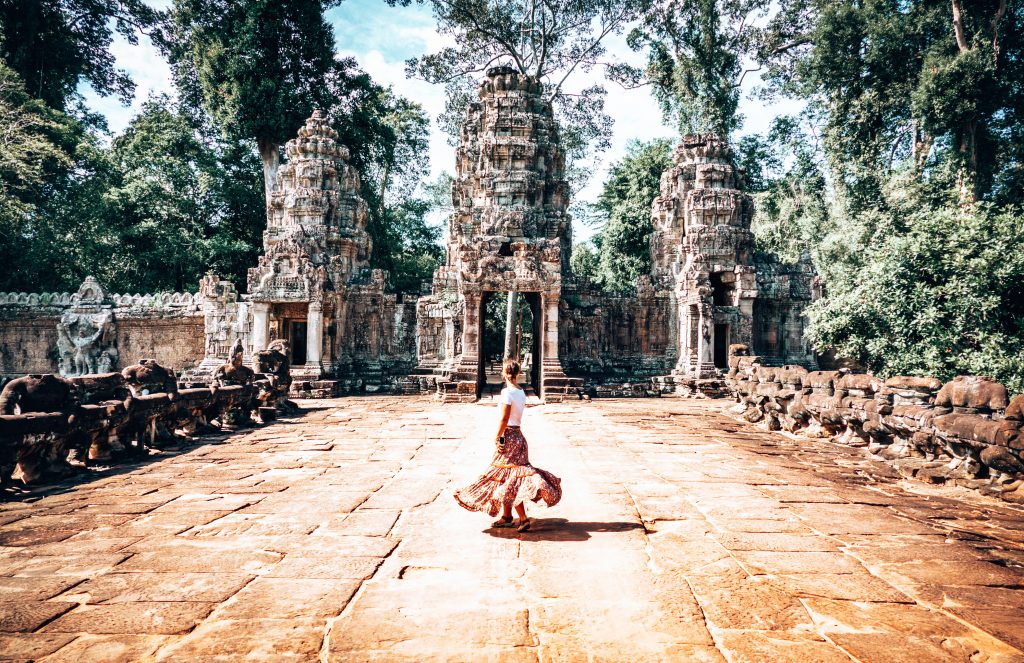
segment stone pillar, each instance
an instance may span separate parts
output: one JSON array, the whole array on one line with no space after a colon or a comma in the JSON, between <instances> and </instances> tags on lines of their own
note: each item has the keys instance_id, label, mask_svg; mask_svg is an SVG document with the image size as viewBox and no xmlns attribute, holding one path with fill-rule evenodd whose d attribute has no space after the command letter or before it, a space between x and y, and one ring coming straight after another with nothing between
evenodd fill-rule
<instances>
[{"instance_id":1,"label":"stone pillar","mask_svg":"<svg viewBox=\"0 0 1024 663\"><path fill-rule=\"evenodd\" d=\"M323 329L323 313L322 304L318 302L311 302L308 307L307 322L306 368L319 371L321 367L324 327Z\"/></svg>"},{"instance_id":2,"label":"stone pillar","mask_svg":"<svg viewBox=\"0 0 1024 663\"><path fill-rule=\"evenodd\" d=\"M476 292L465 292L463 296L464 304L461 351L455 370L458 381L476 381L480 354L480 310L482 294Z\"/></svg>"},{"instance_id":3,"label":"stone pillar","mask_svg":"<svg viewBox=\"0 0 1024 663\"><path fill-rule=\"evenodd\" d=\"M254 302L251 306L253 320L251 332L251 355L266 349L268 342L269 314L270 304L261 302Z\"/></svg>"},{"instance_id":4,"label":"stone pillar","mask_svg":"<svg viewBox=\"0 0 1024 663\"><path fill-rule=\"evenodd\" d=\"M678 355L676 367L674 373L682 375L686 375L689 373L692 354L691 342L692 338L692 326L694 322L690 314L691 307L684 302L680 302L677 307L678 313Z\"/></svg>"},{"instance_id":5,"label":"stone pillar","mask_svg":"<svg viewBox=\"0 0 1024 663\"><path fill-rule=\"evenodd\" d=\"M549 365L549 359L556 363L561 373L561 367L558 355L558 311L560 298L558 294L542 293L542 305L544 312L543 360L545 365Z\"/></svg>"},{"instance_id":6,"label":"stone pillar","mask_svg":"<svg viewBox=\"0 0 1024 663\"><path fill-rule=\"evenodd\" d=\"M715 372L714 361L714 336L715 332L714 321L714 306L704 303L699 306L699 324L698 345L696 377L705 377Z\"/></svg>"},{"instance_id":7,"label":"stone pillar","mask_svg":"<svg viewBox=\"0 0 1024 663\"><path fill-rule=\"evenodd\" d=\"M504 348L504 358L511 358L519 359L516 340L517 336L518 318L517 298L518 293L514 291L507 292L505 341Z\"/></svg>"},{"instance_id":8,"label":"stone pillar","mask_svg":"<svg viewBox=\"0 0 1024 663\"><path fill-rule=\"evenodd\" d=\"M560 402L568 397L575 397L577 390L582 388L582 379L566 377L560 361L559 354L559 319L558 312L560 300L560 293L541 293L541 307L543 318L542 335L541 395L545 402Z\"/></svg>"}]
</instances>

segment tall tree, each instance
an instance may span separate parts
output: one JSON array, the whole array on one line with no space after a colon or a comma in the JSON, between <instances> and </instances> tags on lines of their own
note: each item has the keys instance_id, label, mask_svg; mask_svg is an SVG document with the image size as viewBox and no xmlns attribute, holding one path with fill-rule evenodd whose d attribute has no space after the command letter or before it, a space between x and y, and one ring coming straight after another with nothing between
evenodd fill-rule
<instances>
[{"instance_id":1,"label":"tall tree","mask_svg":"<svg viewBox=\"0 0 1024 663\"><path fill-rule=\"evenodd\" d=\"M755 20L767 14L772 0L670 0L653 4L630 34L628 42L636 50L647 48L648 64L645 70L621 65L612 73L627 85L651 84L667 121L677 125L681 133L715 133L726 139L738 127L742 119L738 112L741 85L745 76L744 59L754 52Z\"/></svg>"},{"instance_id":2,"label":"tall tree","mask_svg":"<svg viewBox=\"0 0 1024 663\"><path fill-rule=\"evenodd\" d=\"M171 13L170 28L164 40L173 65L178 86L187 102L202 106L228 139L255 141L263 164L265 189L268 198L273 189L283 143L291 138L315 108L328 109L334 100L330 90L331 79L337 72L332 31L324 16L325 9L335 3L319 0L254 0L247 2L234 2L230 0L176 0Z\"/></svg>"},{"instance_id":3,"label":"tall tree","mask_svg":"<svg viewBox=\"0 0 1024 663\"><path fill-rule=\"evenodd\" d=\"M633 289L639 276L650 272L650 239L653 230L651 220L651 203L659 195L661 174L672 165L670 153L672 142L668 139L658 139L648 142L632 141L627 147L627 154L620 162L613 164L594 208L597 218L603 225L595 241L599 248L598 279L605 287L617 291L628 291Z\"/></svg>"},{"instance_id":4,"label":"tall tree","mask_svg":"<svg viewBox=\"0 0 1024 663\"><path fill-rule=\"evenodd\" d=\"M612 119L604 112L605 88L601 85L567 89L574 73L608 65L606 39L620 32L641 13L645 0L603 0L599 2L571 2L535 0L424 0L431 6L441 34L449 38L452 44L437 52L407 61L407 73L431 82L445 84L448 95L447 130L454 136L472 91L472 81L489 68L500 64L510 66L522 74L545 82L545 97L553 103L559 120L563 146L570 160L581 158L591 149L602 150L607 148ZM408 0L388 0L395 4L408 4Z\"/></svg>"},{"instance_id":5,"label":"tall tree","mask_svg":"<svg viewBox=\"0 0 1024 663\"><path fill-rule=\"evenodd\" d=\"M132 44L138 43L138 33L153 30L163 15L142 0L0 0L0 55L24 80L27 91L53 108L68 111L78 92L79 84L85 81L101 96L116 95L126 104L134 93L134 84L126 72L117 68L110 48L115 32Z\"/></svg>"},{"instance_id":6,"label":"tall tree","mask_svg":"<svg viewBox=\"0 0 1024 663\"><path fill-rule=\"evenodd\" d=\"M958 0L869 0L783 0L778 13L759 34L759 59L766 67L773 92L806 98L822 119L821 134L831 170L853 208L868 207L883 199L881 189L893 171L907 165L916 169L921 179L941 177L947 169L956 183L963 204L987 197L1004 169L1020 163L1017 151L1004 149L1020 132L1024 95L1020 81L1024 71L1024 11L1019 3L991 0L963 3Z\"/></svg>"}]
</instances>

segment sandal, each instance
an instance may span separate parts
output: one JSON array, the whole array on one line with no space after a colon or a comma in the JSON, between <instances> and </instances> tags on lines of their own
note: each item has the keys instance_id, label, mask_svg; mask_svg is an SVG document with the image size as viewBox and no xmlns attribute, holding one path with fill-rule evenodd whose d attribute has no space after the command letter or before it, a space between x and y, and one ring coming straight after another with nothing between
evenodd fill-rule
<instances>
[{"instance_id":1,"label":"sandal","mask_svg":"<svg viewBox=\"0 0 1024 663\"><path fill-rule=\"evenodd\" d=\"M521 522L517 528L517 532L527 532L530 528L531 523L529 519L526 519Z\"/></svg>"},{"instance_id":2,"label":"sandal","mask_svg":"<svg viewBox=\"0 0 1024 663\"><path fill-rule=\"evenodd\" d=\"M513 518L510 515L509 517L500 519L491 523L491 528L510 528L514 526Z\"/></svg>"}]
</instances>

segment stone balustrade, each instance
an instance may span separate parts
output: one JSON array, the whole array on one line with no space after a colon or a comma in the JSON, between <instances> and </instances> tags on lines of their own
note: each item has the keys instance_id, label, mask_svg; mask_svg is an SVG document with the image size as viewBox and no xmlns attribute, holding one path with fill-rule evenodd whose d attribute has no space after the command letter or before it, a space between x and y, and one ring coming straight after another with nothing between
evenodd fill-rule
<instances>
[{"instance_id":1,"label":"stone balustrade","mask_svg":"<svg viewBox=\"0 0 1024 663\"><path fill-rule=\"evenodd\" d=\"M736 410L750 422L763 422L768 428L811 437L829 437L840 443L867 448L869 452L889 461L902 475L938 483L948 483L975 488L1009 501L1024 503L1024 394L1010 400L1006 387L987 377L961 376L945 383L935 378L898 376L883 380L874 376L843 371L809 371L799 366L770 367L762 365L758 356L732 355L726 384L738 403Z\"/></svg>"},{"instance_id":2,"label":"stone balustrade","mask_svg":"<svg viewBox=\"0 0 1024 663\"><path fill-rule=\"evenodd\" d=\"M265 423L275 418L278 410L294 406L286 400L291 379L272 373L255 373L248 369L204 382L177 382L173 373L152 360L143 360L118 372L65 378L50 374L29 375L8 381L0 392L0 485L16 481L28 484L50 477L67 475L86 467L144 455L195 435L254 423L254 416Z\"/></svg>"},{"instance_id":3,"label":"stone balustrade","mask_svg":"<svg viewBox=\"0 0 1024 663\"><path fill-rule=\"evenodd\" d=\"M108 296L111 304L118 307L151 309L156 308L181 309L193 310L201 306L202 298L199 293L177 292L161 292L146 294L112 294ZM79 293L50 293L0 292L0 306L8 306L68 308L79 303L80 297Z\"/></svg>"}]
</instances>

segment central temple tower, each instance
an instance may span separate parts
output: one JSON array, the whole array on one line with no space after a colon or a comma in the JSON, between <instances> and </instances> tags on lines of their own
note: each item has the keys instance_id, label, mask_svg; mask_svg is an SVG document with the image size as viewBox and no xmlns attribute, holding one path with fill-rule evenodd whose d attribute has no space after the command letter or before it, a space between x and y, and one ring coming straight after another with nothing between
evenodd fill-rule
<instances>
[{"instance_id":1,"label":"central temple tower","mask_svg":"<svg viewBox=\"0 0 1024 663\"><path fill-rule=\"evenodd\" d=\"M461 130L452 195L454 210L450 218L446 263L435 272L432 296L421 298L418 309L418 353L421 368L448 375L449 382L443 386L447 400L472 400L478 396L484 377L482 343L483 310L489 293L522 292L532 308L535 325L532 381L546 401L560 400L571 388L558 357L558 315L562 281L571 251L571 230L564 159L550 102L543 97L543 84L508 67L491 68L479 88L479 100L469 105Z\"/></svg>"}]
</instances>

